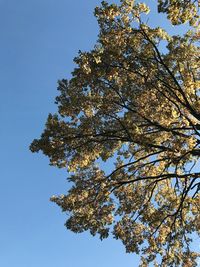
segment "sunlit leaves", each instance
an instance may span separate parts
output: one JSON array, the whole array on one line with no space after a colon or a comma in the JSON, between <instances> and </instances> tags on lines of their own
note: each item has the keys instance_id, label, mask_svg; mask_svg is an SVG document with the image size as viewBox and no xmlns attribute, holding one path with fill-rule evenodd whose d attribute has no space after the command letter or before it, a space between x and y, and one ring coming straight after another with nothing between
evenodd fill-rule
<instances>
[{"instance_id":1,"label":"sunlit leaves","mask_svg":"<svg viewBox=\"0 0 200 267\"><path fill-rule=\"evenodd\" d=\"M190 0L186 1L180 0L158 0L158 11L161 12L166 13L168 18L171 20L172 24L176 25L177 24L181 24L186 22L189 21L190 25L194 26L199 24L199 0Z\"/></svg>"}]
</instances>

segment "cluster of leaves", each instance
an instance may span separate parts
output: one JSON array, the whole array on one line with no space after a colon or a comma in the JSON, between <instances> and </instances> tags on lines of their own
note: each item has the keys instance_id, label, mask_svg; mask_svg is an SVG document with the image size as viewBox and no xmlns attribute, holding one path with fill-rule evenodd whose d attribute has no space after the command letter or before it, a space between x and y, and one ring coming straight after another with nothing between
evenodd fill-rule
<instances>
[{"instance_id":1,"label":"cluster of leaves","mask_svg":"<svg viewBox=\"0 0 200 267\"><path fill-rule=\"evenodd\" d=\"M199 59L200 49L197 43L197 35L191 31L182 36L170 36L160 28L150 28L141 22L140 14L149 12L149 8L144 4L134 4L133 1L125 0L119 6L102 2L102 6L96 8L95 12L100 28L99 38L97 44L92 51L79 53L75 60L78 67L74 69L72 79L59 81L60 94L56 100L59 112L54 115L49 115L45 129L40 139L32 141L31 150L35 152L41 151L50 158L51 165L67 168L71 175L68 180L74 184L66 195L51 197L69 216L65 226L75 232L90 231L92 235L99 234L101 239L112 233L115 238L122 241L128 251L142 254L140 266L144 267L153 261L155 266L196 266L197 253L190 250L191 233L199 233L200 225L200 193L200 173L196 167L200 154L200 103L199 98L200 80ZM160 53L159 44L163 41L167 42L167 53ZM163 5L160 0L160 10L166 11L168 1ZM100 162L109 160L113 161L106 168ZM181 4L186 1L173 1Z\"/></svg>"},{"instance_id":2,"label":"cluster of leaves","mask_svg":"<svg viewBox=\"0 0 200 267\"><path fill-rule=\"evenodd\" d=\"M191 26L199 25L199 13L200 1L198 0L158 0L158 11L161 12L166 13L168 18L174 25L181 24L187 22L188 20Z\"/></svg>"}]
</instances>

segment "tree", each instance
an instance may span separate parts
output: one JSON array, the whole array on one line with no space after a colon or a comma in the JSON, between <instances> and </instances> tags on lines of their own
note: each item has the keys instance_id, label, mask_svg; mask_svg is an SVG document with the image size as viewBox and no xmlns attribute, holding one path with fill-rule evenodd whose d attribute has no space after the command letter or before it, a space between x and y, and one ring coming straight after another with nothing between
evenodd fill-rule
<instances>
[{"instance_id":1,"label":"tree","mask_svg":"<svg viewBox=\"0 0 200 267\"><path fill-rule=\"evenodd\" d=\"M141 266L147 266L152 261L157 266L196 266L197 253L191 250L190 246L194 233L199 233L200 225L199 203L200 172L197 166L200 154L200 91L200 75L199 66L200 54L198 29L194 28L181 36L171 36L161 28L151 28L142 21L143 13L149 13L149 8L143 3L134 4L131 0L123 0L120 5L103 3L94 10L100 27L99 39L94 49L89 52L80 52L75 59L77 66L72 73L73 77L68 81L64 79L58 82L60 94L56 99L59 114L49 115L45 129L40 139L32 141L31 148L33 152L43 151L50 159L50 164L62 168L67 168L70 175L68 180L74 184L66 195L54 196L50 199L58 204L69 216L65 227L75 232L90 231L92 235L99 234L101 239L106 238L110 234L124 243L127 252L141 253ZM159 10L168 13L172 23L181 23L187 20L192 21L187 10L183 10L184 1L159 1ZM177 9L171 8L177 3L182 16L177 18ZM162 52L161 46L165 45L166 49Z\"/></svg>"}]
</instances>

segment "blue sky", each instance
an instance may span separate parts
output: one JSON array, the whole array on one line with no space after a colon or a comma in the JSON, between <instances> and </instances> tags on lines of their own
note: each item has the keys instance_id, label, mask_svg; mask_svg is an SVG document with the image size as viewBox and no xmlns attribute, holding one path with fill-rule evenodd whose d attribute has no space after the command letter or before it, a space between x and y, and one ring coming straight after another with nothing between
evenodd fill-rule
<instances>
[{"instance_id":1,"label":"blue sky","mask_svg":"<svg viewBox=\"0 0 200 267\"><path fill-rule=\"evenodd\" d=\"M96 21L93 15L93 9L101 1L61 0L0 0L0 32L1 36L0 51L0 95L1 99L0 112L1 129L0 134L1 151L0 158L1 165L0 196L1 215L0 226L1 231L0 240L0 266L7 267L56 267L105 267L138 266L138 258L134 255L126 254L124 248L121 243L111 239L102 242L86 233L77 235L69 231L64 227L65 217L57 206L49 201L50 195L65 193L68 187L66 181L67 173L63 170L59 170L49 166L46 158L40 154L32 154L29 150L29 146L32 140L41 134L48 113L56 111L54 99L57 94L57 80L69 77L73 67L73 58L79 50L89 50L95 43L97 36L98 29Z\"/></svg>"},{"instance_id":2,"label":"blue sky","mask_svg":"<svg viewBox=\"0 0 200 267\"><path fill-rule=\"evenodd\" d=\"M66 179L67 175L65 171L61 171L49 166L46 158L39 154L31 154L28 148L32 140L40 135L48 113L57 110L53 100L57 94L57 80L69 76L73 68L73 58L77 53L79 49L89 50L95 42L97 35L97 24L93 14L93 9L101 1L59 0L0 0L0 32L1 36L0 51L0 93L1 101L0 110L1 130L0 134L1 150L0 158L1 164L0 195L1 216L0 225L1 232L0 239L0 266L7 267L56 267L86 267L130 266L137 266L135 255L127 255L121 243L111 239L102 242L86 233L77 235L67 230L64 226L66 217L57 206L49 201L51 195L66 192L67 186Z\"/></svg>"}]
</instances>

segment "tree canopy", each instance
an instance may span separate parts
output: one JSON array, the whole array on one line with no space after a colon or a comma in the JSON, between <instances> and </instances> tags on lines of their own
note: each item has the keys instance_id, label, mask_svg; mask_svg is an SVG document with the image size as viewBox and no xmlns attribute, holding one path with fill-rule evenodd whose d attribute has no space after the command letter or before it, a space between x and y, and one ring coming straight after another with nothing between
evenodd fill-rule
<instances>
[{"instance_id":1,"label":"tree canopy","mask_svg":"<svg viewBox=\"0 0 200 267\"><path fill-rule=\"evenodd\" d=\"M123 242L127 252L133 252L141 255L141 266L148 266L152 262L157 266L196 266L197 252L192 251L191 246L192 239L195 233L199 234L200 226L200 171L198 164L200 153L200 67L200 52L198 28L193 27L183 35L171 36L160 27L151 28L142 21L143 13L149 13L149 8L143 3L135 3L129 0L124 0L118 5L104 2L94 10L100 29L97 43L92 51L79 53L75 60L76 66L70 80L62 79L58 85L59 95L56 99L58 114L49 114L43 134L40 139L35 139L31 145L31 151L36 152L41 151L49 157L51 165L67 169L72 187L66 194L50 198L68 214L66 227L75 232L90 231L92 235L99 234L102 240L110 235ZM166 13L173 24L179 24L187 21L192 25L198 25L198 1L166 1L158 0L158 11Z\"/></svg>"}]
</instances>

